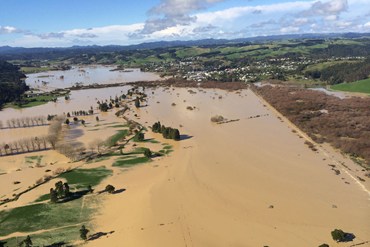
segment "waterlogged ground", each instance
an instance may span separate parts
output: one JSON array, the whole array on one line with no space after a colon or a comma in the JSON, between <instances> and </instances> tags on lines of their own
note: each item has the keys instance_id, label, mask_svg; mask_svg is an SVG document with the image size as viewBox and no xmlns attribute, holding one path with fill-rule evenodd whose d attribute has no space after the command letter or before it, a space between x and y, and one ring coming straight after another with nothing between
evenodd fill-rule
<instances>
[{"instance_id":1,"label":"waterlogged ground","mask_svg":"<svg viewBox=\"0 0 370 247\"><path fill-rule=\"evenodd\" d=\"M79 229L83 223L95 234L100 233L103 237L88 242L88 246L134 246L246 246L274 246L278 247L295 246L318 246L323 243L336 244L331 240L330 231L336 228L355 233L356 237L354 244L359 244L367 241L369 208L368 195L364 189L368 182L360 183L341 162L354 171L359 168L329 147L324 146L313 152L304 143L307 137L269 107L250 90L233 92L211 89L147 88L148 104L138 109L132 106L125 116L141 123L147 128L145 142L132 142L123 148L86 162L72 162L53 151L0 158L0 185L0 197L7 196L32 184L49 169L53 172L60 167L78 168L72 172L64 174L22 196L18 201L0 207L0 237L7 246L12 246L29 234L37 246L66 241L73 244L79 244ZM0 113L1 119L63 113L94 108L95 115L83 117L86 121L85 126L72 124L65 135L66 139L88 145L91 140L100 139L110 143L120 139L123 144L129 128L124 119L114 116L115 110L105 113L97 112L96 102L126 93L129 87L120 87L72 91L70 101L60 97L57 102L21 110L6 109ZM73 191L84 191L88 185L93 185L95 194L86 194L70 202L51 205L48 201L48 190L59 180L70 182ZM180 129L182 140L178 142L163 139L160 135L151 132L149 126L156 121ZM215 115L221 115L234 122L223 124L211 123L210 118ZM143 155L143 147L163 155L150 161ZM119 193L111 195L106 193L98 194L108 184L114 184ZM21 131L4 129L4 136L22 136ZM29 128L31 133L45 133L48 126ZM339 176L332 171L332 164L342 172ZM76 69L74 77L83 72ZM22 183L14 184L15 179Z\"/></svg>"},{"instance_id":2,"label":"waterlogged ground","mask_svg":"<svg viewBox=\"0 0 370 247\"><path fill-rule=\"evenodd\" d=\"M98 84L107 84L128 82L143 81L157 80L161 79L160 76L154 73L146 72L141 72L140 69L129 69L125 71L119 70L113 71L117 66L88 66L86 67L74 67L70 70L64 71L52 71L30 74L27 75L26 83L31 87L45 91L49 91L58 88L65 88L73 86L77 83L85 85Z\"/></svg>"},{"instance_id":3,"label":"waterlogged ground","mask_svg":"<svg viewBox=\"0 0 370 247\"><path fill-rule=\"evenodd\" d=\"M72 171L63 174L21 196L17 201L4 204L0 206L0 239L4 246L16 246L29 234L32 238L35 245L45 245L64 242L74 243L79 241L79 229L83 223L92 230L91 221L99 211L99 207L105 199L106 193L100 194L108 183L107 179L118 174L129 170L136 165L150 163L151 159L144 156L144 150L149 147L157 157L169 155L173 151L172 146L149 137L141 142L132 141L122 148L85 162L71 162L65 157L52 150L46 151L0 157L1 168L0 173L0 199L11 198L14 194L25 190L44 177L53 176L60 170L72 169ZM115 146L117 142L123 143L129 132L129 126L126 121L115 116L116 108L107 112L100 112L97 108L97 101L104 101L127 93L129 86L122 87L72 91L70 99L66 100L62 97L58 98L57 102L50 102L46 104L30 108L22 109L7 108L0 112L0 116L3 123L12 118L22 118L34 116L58 115L76 111L94 109L94 115L78 117L85 120L85 124L72 122L69 126L63 125L62 139L74 145L78 144L86 147L87 151L91 151L90 142L98 139L105 144L102 149ZM49 125L22 128L9 128L5 126L0 131L1 142L7 143L27 138L47 135ZM58 180L69 183L71 191L74 195L73 200L51 205L49 191ZM125 188L116 188L117 193L125 192ZM132 104L128 102L132 109L131 117L136 111ZM91 185L94 191L90 193L87 189ZM76 74L82 72L75 69ZM139 73L134 71L125 73ZM110 73L123 73L115 71ZM50 73L61 73L59 71ZM66 70L67 74L72 72ZM96 150L96 145L92 149Z\"/></svg>"}]
</instances>

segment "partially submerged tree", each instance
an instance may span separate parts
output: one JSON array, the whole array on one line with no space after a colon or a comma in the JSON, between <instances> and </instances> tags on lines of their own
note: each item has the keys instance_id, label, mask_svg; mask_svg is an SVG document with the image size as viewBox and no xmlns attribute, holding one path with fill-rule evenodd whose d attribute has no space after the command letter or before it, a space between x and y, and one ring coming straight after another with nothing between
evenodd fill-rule
<instances>
[{"instance_id":1,"label":"partially submerged tree","mask_svg":"<svg viewBox=\"0 0 370 247\"><path fill-rule=\"evenodd\" d=\"M105 191L111 194L115 191L115 187L109 184L109 185L106 186Z\"/></svg>"},{"instance_id":2,"label":"partially submerged tree","mask_svg":"<svg viewBox=\"0 0 370 247\"><path fill-rule=\"evenodd\" d=\"M148 148L147 147L144 151L144 156L148 158L151 158L152 157L152 153L150 149Z\"/></svg>"},{"instance_id":3,"label":"partially submerged tree","mask_svg":"<svg viewBox=\"0 0 370 247\"><path fill-rule=\"evenodd\" d=\"M342 242L346 240L346 233L343 231L339 229L336 229L331 232L331 233L333 240L335 240L337 242Z\"/></svg>"},{"instance_id":4,"label":"partially submerged tree","mask_svg":"<svg viewBox=\"0 0 370 247\"><path fill-rule=\"evenodd\" d=\"M103 112L107 112L109 108L109 105L105 102L100 104L99 105L99 109Z\"/></svg>"},{"instance_id":5,"label":"partially submerged tree","mask_svg":"<svg viewBox=\"0 0 370 247\"><path fill-rule=\"evenodd\" d=\"M97 151L100 155L102 147L104 146L104 142L103 141L99 139L97 139L93 140L93 141L89 143L89 149L93 150L91 151L93 152L96 148L97 150Z\"/></svg>"},{"instance_id":6,"label":"partially submerged tree","mask_svg":"<svg viewBox=\"0 0 370 247\"><path fill-rule=\"evenodd\" d=\"M180 140L180 133L178 129L173 128L162 125L161 124L160 122L157 122L152 125L152 131L155 133L162 133L163 137L166 139Z\"/></svg>"},{"instance_id":7,"label":"partially submerged tree","mask_svg":"<svg viewBox=\"0 0 370 247\"><path fill-rule=\"evenodd\" d=\"M144 141L145 137L144 133L140 132L138 133L137 133L135 137L135 141L140 141L138 142Z\"/></svg>"},{"instance_id":8,"label":"partially submerged tree","mask_svg":"<svg viewBox=\"0 0 370 247\"><path fill-rule=\"evenodd\" d=\"M138 108L140 107L140 99L137 97L135 100L135 107Z\"/></svg>"}]
</instances>

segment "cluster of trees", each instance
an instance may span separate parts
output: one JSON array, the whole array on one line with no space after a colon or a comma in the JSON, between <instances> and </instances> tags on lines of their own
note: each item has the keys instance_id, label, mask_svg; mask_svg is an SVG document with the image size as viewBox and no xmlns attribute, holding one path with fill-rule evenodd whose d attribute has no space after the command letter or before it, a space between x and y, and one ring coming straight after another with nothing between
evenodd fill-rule
<instances>
[{"instance_id":1,"label":"cluster of trees","mask_svg":"<svg viewBox=\"0 0 370 247\"><path fill-rule=\"evenodd\" d=\"M52 147L52 149L56 149L56 145L60 135L62 128L62 124L64 121L64 117L62 116L57 116L53 118L50 124L48 132L48 139Z\"/></svg>"},{"instance_id":2,"label":"cluster of trees","mask_svg":"<svg viewBox=\"0 0 370 247\"><path fill-rule=\"evenodd\" d=\"M113 108L114 107L119 108L120 106L120 100L127 98L125 97L127 96L123 94L123 95L119 97L117 96L114 98L110 97L110 98L108 101L107 99L104 101L97 101L98 106L99 110L104 111L102 112L107 112L108 110Z\"/></svg>"},{"instance_id":3,"label":"cluster of trees","mask_svg":"<svg viewBox=\"0 0 370 247\"><path fill-rule=\"evenodd\" d=\"M64 183L61 181L57 181L59 182L55 183L55 188L51 188L50 191L50 201L53 203L57 203L59 199L63 199L67 198L71 195L70 188L68 184L69 183Z\"/></svg>"},{"instance_id":4,"label":"cluster of trees","mask_svg":"<svg viewBox=\"0 0 370 247\"><path fill-rule=\"evenodd\" d=\"M99 110L103 112L107 112L108 110L113 108L113 105L110 103L109 105L107 102L103 102L103 103L98 102L98 106Z\"/></svg>"},{"instance_id":5,"label":"cluster of trees","mask_svg":"<svg viewBox=\"0 0 370 247\"><path fill-rule=\"evenodd\" d=\"M58 116L56 115L49 115L48 113L47 117L47 121L51 121L52 120L56 117Z\"/></svg>"},{"instance_id":6,"label":"cluster of trees","mask_svg":"<svg viewBox=\"0 0 370 247\"><path fill-rule=\"evenodd\" d=\"M0 156L8 155L12 155L22 153L45 150L49 148L56 149L57 147L58 137L61 131L62 127L62 123L64 119L63 116L54 116L50 118L51 120L49 128L48 135L47 136L35 137L23 139L9 143L5 143L0 146ZM33 118L28 118L9 120L8 126L16 127L20 124L24 123L25 125L34 123L35 124L45 124L46 122L45 118L41 117L37 117Z\"/></svg>"},{"instance_id":7,"label":"cluster of trees","mask_svg":"<svg viewBox=\"0 0 370 247\"><path fill-rule=\"evenodd\" d=\"M315 141L319 143L327 142L346 153L356 157L362 157L369 165L370 163L370 103L370 98L360 98L356 97L343 99L333 96L328 95L322 92L311 90L288 87L280 87L265 86L261 87L252 87L256 91L263 96L266 100L291 121L304 131Z\"/></svg>"},{"instance_id":8,"label":"cluster of trees","mask_svg":"<svg viewBox=\"0 0 370 247\"><path fill-rule=\"evenodd\" d=\"M46 118L42 116L38 116L34 117L28 117L18 118L14 118L7 120L6 121L6 126L9 128L18 128L29 127L46 125L47 123ZM0 129L3 128L5 128L2 121L0 119Z\"/></svg>"},{"instance_id":9,"label":"cluster of trees","mask_svg":"<svg viewBox=\"0 0 370 247\"><path fill-rule=\"evenodd\" d=\"M0 60L0 109L4 103L15 101L19 100L22 94L29 89L29 88L22 79L26 77L24 74L19 71L19 67L7 62Z\"/></svg>"},{"instance_id":10,"label":"cluster of trees","mask_svg":"<svg viewBox=\"0 0 370 247\"><path fill-rule=\"evenodd\" d=\"M81 154L85 151L85 147L82 145L73 145L69 143L63 143L65 142L59 140L59 137L62 130L62 125L64 121L65 123L65 117L63 116L56 116L58 117L54 117L49 127L48 140L52 148L56 150L60 153L64 155L72 160L76 160L79 159Z\"/></svg>"},{"instance_id":11,"label":"cluster of trees","mask_svg":"<svg viewBox=\"0 0 370 247\"><path fill-rule=\"evenodd\" d=\"M73 161L77 160L79 159L81 154L85 151L85 148L83 146L75 147L72 145L65 143L58 143L56 150L60 153L71 159Z\"/></svg>"},{"instance_id":12,"label":"cluster of trees","mask_svg":"<svg viewBox=\"0 0 370 247\"><path fill-rule=\"evenodd\" d=\"M352 82L368 78L370 71L370 58L369 58L362 62L356 62L348 63L350 62L336 64L328 67L322 70L314 70L305 72L305 76L315 79L319 79L328 83L332 85L341 83L346 82Z\"/></svg>"},{"instance_id":13,"label":"cluster of trees","mask_svg":"<svg viewBox=\"0 0 370 247\"><path fill-rule=\"evenodd\" d=\"M59 137L62 130L62 125L64 121L64 116L54 116L51 121L49 126L48 135L46 136L27 138L16 141L9 143L4 143L0 145L0 156L11 155L29 152L46 150L50 148L56 150L67 157L73 160L79 159L81 154L85 151L85 147L82 145L72 145L68 143L61 142Z\"/></svg>"},{"instance_id":14,"label":"cluster of trees","mask_svg":"<svg viewBox=\"0 0 370 247\"><path fill-rule=\"evenodd\" d=\"M88 144L88 148L92 151L90 152L94 152L95 148L97 150L98 154L102 154L101 153L103 146L104 148L105 142L99 139L96 139L92 141Z\"/></svg>"},{"instance_id":15,"label":"cluster of trees","mask_svg":"<svg viewBox=\"0 0 370 247\"><path fill-rule=\"evenodd\" d=\"M17 154L36 151L40 151L45 150L51 147L52 147L52 140L47 137L49 136L43 136L41 137L37 137L21 139L22 140L15 141L8 143L4 143L0 145L0 156L12 155Z\"/></svg>"},{"instance_id":16,"label":"cluster of trees","mask_svg":"<svg viewBox=\"0 0 370 247\"><path fill-rule=\"evenodd\" d=\"M83 120L80 120L76 117L73 117L73 119L74 123L78 123L80 121L81 123L81 124L85 125L85 120L81 119ZM68 118L65 120L65 124L68 125L70 124L70 120Z\"/></svg>"},{"instance_id":17,"label":"cluster of trees","mask_svg":"<svg viewBox=\"0 0 370 247\"><path fill-rule=\"evenodd\" d=\"M125 98L128 96L131 97L135 95L136 95L134 102L135 107L138 108L141 106L141 101L142 103L147 96L144 92L142 92L140 92L139 87L135 86L127 91L127 96L125 94ZM144 85L142 88L143 91L145 90L145 89Z\"/></svg>"},{"instance_id":18,"label":"cluster of trees","mask_svg":"<svg viewBox=\"0 0 370 247\"><path fill-rule=\"evenodd\" d=\"M155 133L162 133L162 136L166 139L172 139L177 141L180 140L180 133L178 129L173 128L162 125L161 124L160 122L155 122L152 127L152 131Z\"/></svg>"},{"instance_id":19,"label":"cluster of trees","mask_svg":"<svg viewBox=\"0 0 370 247\"><path fill-rule=\"evenodd\" d=\"M68 112L66 115L67 117L76 116L82 116L93 115L94 113L92 106L91 109L87 111L83 110L75 111L70 112L72 113Z\"/></svg>"}]
</instances>

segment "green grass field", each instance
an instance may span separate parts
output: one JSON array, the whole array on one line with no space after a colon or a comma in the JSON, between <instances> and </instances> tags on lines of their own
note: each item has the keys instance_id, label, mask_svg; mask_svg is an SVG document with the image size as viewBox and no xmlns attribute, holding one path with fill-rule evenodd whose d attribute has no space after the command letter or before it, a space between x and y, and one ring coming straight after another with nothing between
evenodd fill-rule
<instances>
[{"instance_id":1,"label":"green grass field","mask_svg":"<svg viewBox=\"0 0 370 247\"><path fill-rule=\"evenodd\" d=\"M5 236L15 232L21 232L30 233L35 246L40 246L60 242L68 242L78 239L79 234L78 230L82 224L86 224L94 214L99 204L95 196L86 196L67 202L54 204L46 202L49 198L49 194L45 194L36 200L36 202L45 202L38 204L33 204L8 210L4 210L0 212L0 236ZM92 169L77 169L63 174L58 177L66 179L72 188L83 189L89 185L94 186L98 185L106 177L112 175L112 171L102 167ZM5 241L8 246L18 246L11 244L24 239L22 238L12 238ZM32 235L32 233L40 230L48 230L46 232L39 234Z\"/></svg>"},{"instance_id":2,"label":"green grass field","mask_svg":"<svg viewBox=\"0 0 370 247\"><path fill-rule=\"evenodd\" d=\"M42 161L43 156L26 156L25 158L25 162L29 164L35 164L40 165L41 163L41 159Z\"/></svg>"},{"instance_id":3,"label":"green grass field","mask_svg":"<svg viewBox=\"0 0 370 247\"><path fill-rule=\"evenodd\" d=\"M352 63L357 61L343 60L345 61L331 61L319 63L310 65L305 68L304 71L316 71L314 70L322 71L322 70L334 65L345 63Z\"/></svg>"},{"instance_id":4,"label":"green grass field","mask_svg":"<svg viewBox=\"0 0 370 247\"><path fill-rule=\"evenodd\" d=\"M112 147L112 146L116 145L117 142L123 138L128 135L128 130L126 129L124 130L120 130L114 135L109 138L106 143L108 147Z\"/></svg>"},{"instance_id":5,"label":"green grass field","mask_svg":"<svg viewBox=\"0 0 370 247\"><path fill-rule=\"evenodd\" d=\"M361 80L356 82L348 83L344 83L331 86L331 89L340 91L353 92L357 92L370 94L370 77L369 79Z\"/></svg>"},{"instance_id":6,"label":"green grass field","mask_svg":"<svg viewBox=\"0 0 370 247\"><path fill-rule=\"evenodd\" d=\"M20 105L21 104L10 103L6 105L6 107L10 107L16 109L27 108L42 105L47 103L55 99L55 96L39 96L35 97L27 98L25 100L25 103Z\"/></svg>"},{"instance_id":7,"label":"green grass field","mask_svg":"<svg viewBox=\"0 0 370 247\"><path fill-rule=\"evenodd\" d=\"M21 71L26 74L36 73L49 71L53 69L52 67L21 67Z\"/></svg>"},{"instance_id":8,"label":"green grass field","mask_svg":"<svg viewBox=\"0 0 370 247\"><path fill-rule=\"evenodd\" d=\"M80 226L72 226L70 227L65 227L55 230L49 231L39 234L31 234L30 236L33 243L33 246L53 246L52 244L63 243L71 243L75 241L80 239L79 232ZM3 246L19 246L19 243L25 239L25 237L15 237L2 241L5 245ZM54 246L59 246L60 245L56 245Z\"/></svg>"},{"instance_id":9,"label":"green grass field","mask_svg":"<svg viewBox=\"0 0 370 247\"><path fill-rule=\"evenodd\" d=\"M51 229L73 225L88 221L91 217L94 211L95 199L94 197L86 197L78 199L65 203L59 203L55 204L47 203L29 205L2 211L0 213L0 236L5 236L15 232L32 232L45 229Z\"/></svg>"},{"instance_id":10,"label":"green grass field","mask_svg":"<svg viewBox=\"0 0 370 247\"><path fill-rule=\"evenodd\" d=\"M98 167L100 168L90 169L77 169L70 172L64 173L58 177L63 178L67 180L68 184L72 187L80 189L81 188L85 188L90 185L95 186L101 183L102 180L111 175L112 175L112 171L107 169L104 167Z\"/></svg>"},{"instance_id":11,"label":"green grass field","mask_svg":"<svg viewBox=\"0 0 370 247\"><path fill-rule=\"evenodd\" d=\"M128 159L123 157L116 160L112 165L112 166L117 167L129 167L140 164L145 163L150 161L150 159L146 157L138 157L128 158Z\"/></svg>"},{"instance_id":12,"label":"green grass field","mask_svg":"<svg viewBox=\"0 0 370 247\"><path fill-rule=\"evenodd\" d=\"M100 168L88 169L77 169L70 172L65 173L59 176L59 178L63 178L66 179L71 188L78 189L85 189L90 185L93 187L99 184L107 177L111 175L112 175L112 171L107 169L104 167L98 167ZM34 202L39 202L48 200L50 199L50 195L49 194L45 194L41 196ZM108 156L103 158L108 159ZM103 160L98 160L100 161L95 161L98 162Z\"/></svg>"}]
</instances>

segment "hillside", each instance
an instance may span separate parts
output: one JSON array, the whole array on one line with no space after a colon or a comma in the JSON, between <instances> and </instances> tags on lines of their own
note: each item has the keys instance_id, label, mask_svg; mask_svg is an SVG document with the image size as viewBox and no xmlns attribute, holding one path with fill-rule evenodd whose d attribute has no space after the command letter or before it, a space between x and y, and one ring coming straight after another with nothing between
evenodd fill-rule
<instances>
[{"instance_id":1,"label":"hillside","mask_svg":"<svg viewBox=\"0 0 370 247\"><path fill-rule=\"evenodd\" d=\"M18 99L28 88L25 83L22 79L26 76L19 71L19 67L12 64L4 61L0 61L0 109L4 103L10 102Z\"/></svg>"}]
</instances>

